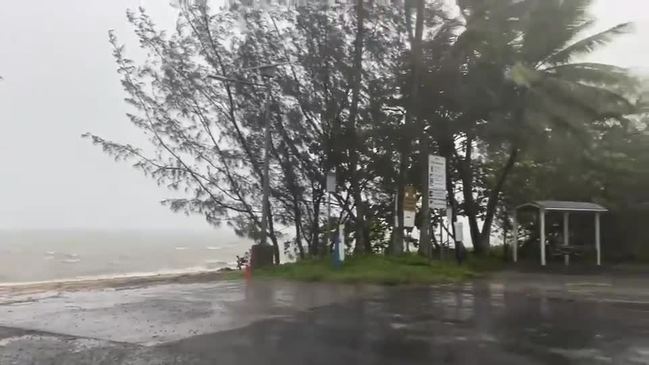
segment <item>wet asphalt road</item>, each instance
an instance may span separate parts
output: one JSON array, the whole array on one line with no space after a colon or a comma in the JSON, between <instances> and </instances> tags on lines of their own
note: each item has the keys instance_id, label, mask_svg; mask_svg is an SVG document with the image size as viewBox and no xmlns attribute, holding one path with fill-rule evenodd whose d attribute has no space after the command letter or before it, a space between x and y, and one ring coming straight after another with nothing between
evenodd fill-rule
<instances>
[{"instance_id":1,"label":"wet asphalt road","mask_svg":"<svg viewBox=\"0 0 649 365\"><path fill-rule=\"evenodd\" d=\"M162 285L152 287L43 295L38 298L4 298L0 302L0 364L43 364L64 365L87 364L567 364L649 364L649 280L645 278L524 274L509 273L461 285L401 288L363 287L273 282L221 282L205 284Z\"/></svg>"}]
</instances>

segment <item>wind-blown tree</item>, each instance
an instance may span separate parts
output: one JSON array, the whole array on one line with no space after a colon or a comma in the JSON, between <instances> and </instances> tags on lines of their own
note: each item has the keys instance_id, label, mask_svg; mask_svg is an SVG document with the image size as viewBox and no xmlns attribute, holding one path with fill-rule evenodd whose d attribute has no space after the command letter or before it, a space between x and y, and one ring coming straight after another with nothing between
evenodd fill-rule
<instances>
[{"instance_id":1,"label":"wind-blown tree","mask_svg":"<svg viewBox=\"0 0 649 365\"><path fill-rule=\"evenodd\" d=\"M118 160L126 160L161 184L177 191L177 197L163 202L175 211L204 215L210 224L228 224L239 234L260 240L262 233L261 223L265 127L270 126L270 197L268 234L278 262L282 242L299 257L327 254L330 230L344 222L355 252L368 253L386 248L388 235L392 232L391 253L402 253L402 208L394 225L394 192L401 209L403 186L413 184L424 192L427 154L436 152L448 158L447 189L456 215L467 215L475 251L486 252L496 214L517 198L508 180L516 167L522 170L512 181L522 181L527 162L539 160L535 152L545 145L572 146L576 141L595 148L596 141L627 123L625 116L635 110L625 98L635 85L625 70L612 66L575 61L629 28L625 24L591 36L583 36L590 23L587 0L460 0L458 17L440 3L415 2L415 6L382 6L358 0L351 7L326 5L261 11L244 7L213 12L203 2L181 4L177 27L171 32L159 31L144 11L127 13L146 56L143 61L129 59L113 33L110 38L127 98L134 110L128 117L150 140L143 147L117 143L91 134L85 135ZM339 188L333 195L335 216L330 221L322 217L326 207L325 175L335 169ZM435 220L428 217L424 203L417 220L422 236L422 252L428 252L426 234ZM275 64L271 72L259 72L258 65Z\"/></svg>"},{"instance_id":2,"label":"wind-blown tree","mask_svg":"<svg viewBox=\"0 0 649 365\"><path fill-rule=\"evenodd\" d=\"M616 92L623 85L630 85L632 80L624 70L613 66L579 62L575 60L610 42L614 37L629 30L627 23L584 38L584 33L593 23L587 12L591 0L559 0L492 1L482 2L468 0L458 2L466 16L466 29L454 44L451 54L454 60L451 65L459 68L456 105L464 102L456 112L456 118L444 140L447 145L454 144L452 160L462 183L462 211L467 216L475 252L486 252L490 244L491 230L504 186L522 151L537 143L542 143L549 134L564 134L577 138L588 134L597 121L616 119L623 120L626 115L634 112L633 105L626 100L624 95Z\"/></svg>"},{"instance_id":3,"label":"wind-blown tree","mask_svg":"<svg viewBox=\"0 0 649 365\"><path fill-rule=\"evenodd\" d=\"M268 122L272 129L271 158L271 198L268 235L275 248L275 261L279 262L279 248L282 235L276 225L295 227L294 243L298 255L317 254L326 250L320 233L331 224L320 219L325 195L325 172L336 167L341 187L335 196L339 210L355 228L356 250L370 253L370 235L385 222L383 183L374 156L381 155L378 128L396 116L384 103L394 94L393 72L399 60L399 31L393 32L399 24L389 7L358 8L350 14L340 9L310 8L264 12L249 9L211 13L205 3L184 4L175 32L169 34L156 28L143 9L127 14L148 57L141 63L128 58L114 35L110 37L123 86L136 112L129 114L130 121L150 138L147 148L116 143L91 134L85 135L118 160L127 160L159 183L181 192L181 197L164 201L174 211L203 214L211 224L228 223L238 234L259 238L261 234L261 199L263 148L263 129ZM280 64L269 79L251 70L262 64ZM359 66L357 33L360 29L363 33ZM364 17L359 29L359 13Z\"/></svg>"},{"instance_id":4,"label":"wind-blown tree","mask_svg":"<svg viewBox=\"0 0 649 365\"><path fill-rule=\"evenodd\" d=\"M185 12L185 17L179 20L176 33L170 36L166 32L157 30L142 8L138 13L128 12L128 19L134 26L142 48L148 52L148 58L140 65L125 56L123 46L118 45L115 35L111 33L110 37L123 86L128 95L127 101L138 111L128 115L132 123L147 134L152 147L147 149L111 142L97 136L86 135L117 159L133 161L134 166L169 188L184 192L191 197L165 200L172 210L203 214L209 223L218 225L224 222L233 227L237 233L260 237L260 205L262 151L258 142L264 119L259 115L255 118L244 118L251 111L238 108L244 95L248 102L256 104L257 113L263 109L263 91L250 85L213 79L211 75L229 75L233 78L238 77L230 66L237 54L225 44L241 37L234 30L235 19L227 12L209 17L204 7L191 9L198 11L196 17ZM269 236L277 251L278 235L270 218Z\"/></svg>"},{"instance_id":5,"label":"wind-blown tree","mask_svg":"<svg viewBox=\"0 0 649 365\"><path fill-rule=\"evenodd\" d=\"M376 237L377 227L385 227L389 197L383 188L391 176L392 154L387 153L390 142L385 133L385 126L394 125L400 116L399 112L388 107L397 87L394 75L401 65L402 24L400 18L390 7L363 7L363 25L372 31L363 30L362 65L357 64L356 53L358 45L356 35L358 24L357 17L340 17L340 10L324 8L302 8L293 27L285 27L279 39L265 39L270 44L291 44L283 53L289 59L295 60L296 67L280 78L285 81L282 94L300 102L285 107L283 114L296 116L288 134L296 134L290 139L302 138L312 153L317 151L318 163L311 166L312 175L304 181L316 179L324 186L324 172L336 169L340 189L334 196L341 213L351 222L354 229L355 251L369 253L373 251L371 235ZM354 93L358 67L362 67L358 95ZM300 126L315 124L319 126L315 133L303 130ZM317 224L312 226L312 235L317 235ZM262 31L256 39L264 39L263 34L270 34ZM353 12L359 12L358 3Z\"/></svg>"},{"instance_id":6,"label":"wind-blown tree","mask_svg":"<svg viewBox=\"0 0 649 365\"><path fill-rule=\"evenodd\" d=\"M544 144L532 146L522 153L516 167L503 190L502 213L524 201L552 198L562 200L593 201L602 204L610 210L611 214L605 216L604 234L610 238L603 241L613 243L617 246L611 249L611 258L646 255L643 251L647 239L642 221L646 220L648 213L646 203L649 199L645 187L649 178L648 162L649 150L648 120L644 114L645 108L639 98L636 104L637 113L622 122L614 119L606 119L592 123L588 135L582 139L566 138L565 133L550 133L543 139ZM582 232L581 237L591 232L590 224L587 232ZM635 88L626 86L627 91Z\"/></svg>"}]
</instances>

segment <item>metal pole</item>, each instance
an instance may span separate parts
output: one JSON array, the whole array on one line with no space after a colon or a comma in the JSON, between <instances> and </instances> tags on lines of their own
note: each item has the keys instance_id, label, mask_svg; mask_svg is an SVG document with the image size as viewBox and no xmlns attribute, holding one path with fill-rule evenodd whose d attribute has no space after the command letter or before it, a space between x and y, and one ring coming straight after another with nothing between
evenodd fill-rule
<instances>
[{"instance_id":1,"label":"metal pole","mask_svg":"<svg viewBox=\"0 0 649 365\"><path fill-rule=\"evenodd\" d=\"M396 229L394 230L398 229L399 225L398 220L398 205L399 193L397 189L395 196L394 213L395 220L394 218L394 226Z\"/></svg>"},{"instance_id":2,"label":"metal pole","mask_svg":"<svg viewBox=\"0 0 649 365\"><path fill-rule=\"evenodd\" d=\"M344 225L339 225L338 228L338 238L335 242L334 253L334 262L336 267L338 268L341 266L343 258L341 256L339 251L344 250ZM343 245L342 249L341 245Z\"/></svg>"},{"instance_id":3,"label":"metal pole","mask_svg":"<svg viewBox=\"0 0 649 365\"><path fill-rule=\"evenodd\" d=\"M440 213L440 234L439 238L440 246L440 255L443 260L444 258L444 251L443 232L443 216L441 212Z\"/></svg>"},{"instance_id":4,"label":"metal pole","mask_svg":"<svg viewBox=\"0 0 649 365\"><path fill-rule=\"evenodd\" d=\"M428 255L429 261L432 261L433 257L433 247L432 240L431 240L428 245ZM422 226L425 227L423 228L428 230L434 234L434 228L432 220L432 213L431 216L431 220L428 221L426 226ZM421 232L420 235L420 246L423 242L421 240Z\"/></svg>"},{"instance_id":5,"label":"metal pole","mask_svg":"<svg viewBox=\"0 0 649 365\"><path fill-rule=\"evenodd\" d=\"M565 247L569 246L569 214L568 212L564 212L563 217L563 232L564 238L563 243ZM570 262L570 255L565 253L564 258L564 263L567 267L568 266Z\"/></svg>"},{"instance_id":6,"label":"metal pole","mask_svg":"<svg viewBox=\"0 0 649 365\"><path fill-rule=\"evenodd\" d=\"M331 192L328 192L327 201L327 221L326 225L327 233L327 242L329 242L331 237L332 237L330 224L331 220Z\"/></svg>"},{"instance_id":7,"label":"metal pole","mask_svg":"<svg viewBox=\"0 0 649 365\"><path fill-rule=\"evenodd\" d=\"M540 209L539 213L540 221L540 244L541 264L542 266L546 266L545 244L545 209Z\"/></svg>"},{"instance_id":8,"label":"metal pole","mask_svg":"<svg viewBox=\"0 0 649 365\"><path fill-rule=\"evenodd\" d=\"M597 261L597 265L601 267L601 247L600 226L600 214L598 211L595 216L595 223L596 245Z\"/></svg>"},{"instance_id":9,"label":"metal pole","mask_svg":"<svg viewBox=\"0 0 649 365\"><path fill-rule=\"evenodd\" d=\"M267 245L268 228L269 198L270 189L269 176L270 153L271 135L271 124L270 101L271 94L270 83L266 79L266 94L265 117L265 129L264 152L263 179L262 222L262 245Z\"/></svg>"},{"instance_id":10,"label":"metal pole","mask_svg":"<svg viewBox=\"0 0 649 365\"><path fill-rule=\"evenodd\" d=\"M513 243L512 247L513 253L513 262L517 264L518 258L518 221L517 212L515 209L513 212Z\"/></svg>"},{"instance_id":11,"label":"metal pole","mask_svg":"<svg viewBox=\"0 0 649 365\"><path fill-rule=\"evenodd\" d=\"M406 238L406 253L410 253L410 244L412 233L412 231L406 231L407 233Z\"/></svg>"}]
</instances>

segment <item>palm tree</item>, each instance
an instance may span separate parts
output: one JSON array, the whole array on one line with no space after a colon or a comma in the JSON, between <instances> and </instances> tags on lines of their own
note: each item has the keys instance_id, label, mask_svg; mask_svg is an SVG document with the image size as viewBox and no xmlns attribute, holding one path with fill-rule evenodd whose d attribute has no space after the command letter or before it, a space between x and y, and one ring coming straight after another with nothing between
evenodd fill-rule
<instances>
[{"instance_id":1,"label":"palm tree","mask_svg":"<svg viewBox=\"0 0 649 365\"><path fill-rule=\"evenodd\" d=\"M636 83L626 70L612 65L582 62L585 56L613 41L615 37L631 30L631 24L625 23L581 39L592 28L594 21L588 12L592 0L491 0L487 1L467 0L460 1L466 20L465 30L454 45L454 60L459 58L465 94L482 100L466 100L464 113L469 124L463 125L464 152L456 154L458 171L462 181L465 213L468 217L475 250L482 253L488 249L491 228L504 184L524 148L533 143L540 143L555 134L567 134L587 144L589 133L597 121L624 120L624 116L634 112L634 105L627 100L625 92L631 90ZM472 161L476 155L491 162L481 166L481 173L477 178ZM481 191L485 205L476 201L477 182L480 178L485 183L485 190ZM478 224L481 216L485 222L481 230Z\"/></svg>"}]
</instances>

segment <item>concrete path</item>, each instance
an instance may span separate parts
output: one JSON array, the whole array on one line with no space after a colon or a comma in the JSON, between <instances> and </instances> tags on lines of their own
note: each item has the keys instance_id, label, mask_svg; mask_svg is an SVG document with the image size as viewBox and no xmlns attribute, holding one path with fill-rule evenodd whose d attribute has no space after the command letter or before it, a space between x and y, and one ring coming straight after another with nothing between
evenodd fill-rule
<instances>
[{"instance_id":1,"label":"concrete path","mask_svg":"<svg viewBox=\"0 0 649 365\"><path fill-rule=\"evenodd\" d=\"M0 302L0 364L227 364L545 364L649 364L649 282L646 278L525 274L508 273L461 285L445 285L426 287L394 288L272 282L218 282L206 284L163 285L126 289L43 294L33 298L7 297Z\"/></svg>"}]
</instances>

